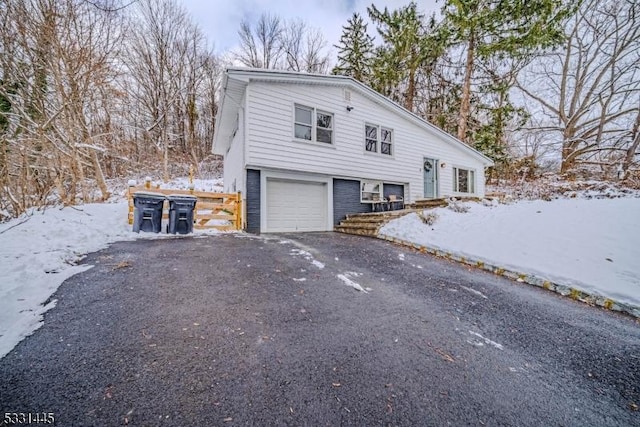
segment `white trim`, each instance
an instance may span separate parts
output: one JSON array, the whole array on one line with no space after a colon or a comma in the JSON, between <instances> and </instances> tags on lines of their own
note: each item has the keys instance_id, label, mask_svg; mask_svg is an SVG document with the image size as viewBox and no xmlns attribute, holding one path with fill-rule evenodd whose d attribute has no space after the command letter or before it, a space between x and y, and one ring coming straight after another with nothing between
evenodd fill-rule
<instances>
[{"instance_id":1,"label":"white trim","mask_svg":"<svg viewBox=\"0 0 640 427\"><path fill-rule=\"evenodd\" d=\"M380 201L384 198L384 184L382 180L378 180L360 179L360 203L372 203ZM363 191L363 186L369 184L374 185L379 185L378 200L364 200L362 196L365 191ZM375 192L371 191L369 192L365 192L368 193L375 194Z\"/></svg>"},{"instance_id":2,"label":"white trim","mask_svg":"<svg viewBox=\"0 0 640 427\"><path fill-rule=\"evenodd\" d=\"M433 160L434 179L433 196L434 199L439 198L441 191L441 179L440 168L441 160L434 157L428 157L425 155L423 155L422 162L422 185L423 183L422 197L425 198L427 197L424 190L425 182L425 173L424 166L425 160Z\"/></svg>"},{"instance_id":3,"label":"white trim","mask_svg":"<svg viewBox=\"0 0 640 427\"><path fill-rule=\"evenodd\" d=\"M477 185L478 174L476 169L466 166L452 165L452 178L453 180L452 191L454 195L465 196L473 196L477 195L477 189L478 183ZM473 191L469 192L464 192L456 191L458 186L458 178L456 172L458 170L464 170L468 171L473 172ZM467 185L469 185L469 178L467 178Z\"/></svg>"},{"instance_id":4,"label":"white trim","mask_svg":"<svg viewBox=\"0 0 640 427\"><path fill-rule=\"evenodd\" d=\"M243 103L243 132L242 136L243 140L241 142L243 145L243 166L245 166L246 171L246 165L250 160L249 145L247 142L247 121L250 113L249 98L250 92L250 88L247 86L245 89L245 93ZM244 188L244 192L246 195L246 188ZM216 127L218 123L216 120ZM246 182L246 175L244 179Z\"/></svg>"},{"instance_id":5,"label":"white trim","mask_svg":"<svg viewBox=\"0 0 640 427\"><path fill-rule=\"evenodd\" d=\"M393 128L370 122L365 121L363 128L363 142L364 140L363 148L363 152L368 155L375 155L382 158L395 159L395 132ZM371 151L367 150L367 126L376 128L376 151ZM383 154L382 151L382 131L383 129L390 132L391 136L391 142L390 140L391 150L391 154Z\"/></svg>"},{"instance_id":6,"label":"white trim","mask_svg":"<svg viewBox=\"0 0 640 427\"><path fill-rule=\"evenodd\" d=\"M378 154L379 142L380 137L379 135L380 131L380 127L379 125L368 122L364 122L364 133L363 131L364 137L364 152L370 154ZM372 127L376 128L376 147L375 151L367 150L367 127Z\"/></svg>"},{"instance_id":7,"label":"white trim","mask_svg":"<svg viewBox=\"0 0 640 427\"><path fill-rule=\"evenodd\" d=\"M314 107L311 107L296 103L294 103L293 120L293 135L294 139L298 139L311 142L314 141L314 125L313 120L315 113ZM310 132L309 134L309 138L300 138L296 136L296 126L299 125L305 127L309 127ZM301 110L309 113L310 119L310 123L305 123L297 121L296 117L297 115L297 109L301 109Z\"/></svg>"},{"instance_id":8,"label":"white trim","mask_svg":"<svg viewBox=\"0 0 640 427\"><path fill-rule=\"evenodd\" d=\"M335 147L335 113L307 105L297 102L293 102L292 119L292 133L293 141L297 142L310 143L317 145ZM311 139L298 138L296 135L295 128L296 124L300 124L302 126L308 126L307 124L296 121L296 110L297 106L303 109L311 110ZM331 116L331 142L317 141L317 114L319 113L325 115ZM325 127L320 129L326 129Z\"/></svg>"},{"instance_id":9,"label":"white trim","mask_svg":"<svg viewBox=\"0 0 640 427\"><path fill-rule=\"evenodd\" d=\"M391 158L393 158L395 154L395 138L394 131L392 128L383 126L381 124L380 129L380 155L385 156ZM386 142L384 141L382 136L383 130L385 130L389 132L391 136L391 138L390 142ZM391 152L392 153L388 154L382 152L382 143L386 143L390 145Z\"/></svg>"},{"instance_id":10,"label":"white trim","mask_svg":"<svg viewBox=\"0 0 640 427\"><path fill-rule=\"evenodd\" d=\"M326 214L327 222L325 231L333 231L333 177L291 172L285 172L260 169L261 190L260 199L260 232L270 232L267 228L267 179L283 180L296 182L309 182L326 184L327 194L327 209Z\"/></svg>"}]
</instances>

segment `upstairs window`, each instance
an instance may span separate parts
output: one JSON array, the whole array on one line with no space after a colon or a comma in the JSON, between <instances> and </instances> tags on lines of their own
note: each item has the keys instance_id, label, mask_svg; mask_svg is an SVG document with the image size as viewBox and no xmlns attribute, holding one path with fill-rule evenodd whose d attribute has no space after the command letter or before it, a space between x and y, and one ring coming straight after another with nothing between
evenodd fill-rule
<instances>
[{"instance_id":1,"label":"upstairs window","mask_svg":"<svg viewBox=\"0 0 640 427\"><path fill-rule=\"evenodd\" d=\"M392 148L393 140L392 131L393 130L376 125L370 124L365 124L365 150L368 152L378 153L390 156L392 155Z\"/></svg>"},{"instance_id":2,"label":"upstairs window","mask_svg":"<svg viewBox=\"0 0 640 427\"><path fill-rule=\"evenodd\" d=\"M324 112L316 111L316 141L330 144L332 143L333 125L333 115Z\"/></svg>"},{"instance_id":3,"label":"upstairs window","mask_svg":"<svg viewBox=\"0 0 640 427\"><path fill-rule=\"evenodd\" d=\"M295 137L299 139L312 140L312 122L313 110L312 108L296 105L295 110Z\"/></svg>"},{"instance_id":4,"label":"upstairs window","mask_svg":"<svg viewBox=\"0 0 640 427\"><path fill-rule=\"evenodd\" d=\"M333 114L315 109L315 108L295 104L294 135L296 139L332 144L333 142Z\"/></svg>"},{"instance_id":5,"label":"upstairs window","mask_svg":"<svg viewBox=\"0 0 640 427\"><path fill-rule=\"evenodd\" d=\"M365 125L365 147L366 151L373 152L377 152L378 148L378 127L370 125Z\"/></svg>"},{"instance_id":6,"label":"upstairs window","mask_svg":"<svg viewBox=\"0 0 640 427\"><path fill-rule=\"evenodd\" d=\"M454 192L463 193L467 193L471 194L475 193L475 172L471 170L453 167L454 188Z\"/></svg>"},{"instance_id":7,"label":"upstairs window","mask_svg":"<svg viewBox=\"0 0 640 427\"><path fill-rule=\"evenodd\" d=\"M385 128L381 128L381 139L380 150L381 154L390 155L392 154L392 134L391 130Z\"/></svg>"}]
</instances>

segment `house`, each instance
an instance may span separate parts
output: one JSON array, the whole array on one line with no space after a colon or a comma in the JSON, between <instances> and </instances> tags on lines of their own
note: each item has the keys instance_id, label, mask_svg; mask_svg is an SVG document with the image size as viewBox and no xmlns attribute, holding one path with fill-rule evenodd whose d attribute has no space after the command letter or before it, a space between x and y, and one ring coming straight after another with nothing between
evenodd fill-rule
<instances>
[{"instance_id":1,"label":"house","mask_svg":"<svg viewBox=\"0 0 640 427\"><path fill-rule=\"evenodd\" d=\"M402 197L407 203L422 199L456 196L484 196L485 168L494 164L490 159L363 84L347 76L320 75L260 69L229 68L224 74L212 152L224 156L224 184L226 192L242 192L246 214L245 230L251 232L329 231L347 214L371 211L375 202L393 195Z\"/></svg>"}]
</instances>

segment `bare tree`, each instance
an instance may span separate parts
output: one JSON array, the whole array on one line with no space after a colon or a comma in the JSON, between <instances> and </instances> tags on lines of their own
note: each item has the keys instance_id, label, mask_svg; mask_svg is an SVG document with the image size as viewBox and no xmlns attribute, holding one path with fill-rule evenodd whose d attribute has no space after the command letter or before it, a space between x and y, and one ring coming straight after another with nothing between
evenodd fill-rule
<instances>
[{"instance_id":1,"label":"bare tree","mask_svg":"<svg viewBox=\"0 0 640 427\"><path fill-rule=\"evenodd\" d=\"M614 0L608 1L588 0L583 3L567 29L566 42L563 48L544 57L519 80L518 87L531 99L537 103L537 109L549 119L543 127L535 126L534 131L544 130L561 145L561 172L568 172L578 164L594 164L606 167L621 161L628 167L630 163L621 160L625 156L635 156L633 127L639 111L640 81L640 4L633 0Z\"/></svg>"},{"instance_id":2,"label":"bare tree","mask_svg":"<svg viewBox=\"0 0 640 427\"><path fill-rule=\"evenodd\" d=\"M254 27L246 20L242 21L239 31L240 41L240 48L234 55L236 60L248 67L270 69L283 69L292 71L314 73L327 73L330 65L330 59L327 47L328 43L319 29L308 26L306 22L299 19L283 21L280 17L268 14L262 14Z\"/></svg>"},{"instance_id":3,"label":"bare tree","mask_svg":"<svg viewBox=\"0 0 640 427\"><path fill-rule=\"evenodd\" d=\"M104 198L109 196L102 167L104 122L109 116L100 106L112 93L116 72L112 62L120 44L119 16L97 9L86 3L73 0L42 0L14 1L5 2L2 10L5 20L2 28L0 58L3 73L0 94L11 104L3 114L10 121L3 138L10 154L6 161L4 185L0 192L0 198L9 204L13 213L18 214L30 206L45 203L55 187L57 198L68 204L75 204L78 187L85 202L93 199L87 179L94 178Z\"/></svg>"},{"instance_id":4,"label":"bare tree","mask_svg":"<svg viewBox=\"0 0 640 427\"><path fill-rule=\"evenodd\" d=\"M635 160L640 154L640 109L639 107L636 115L636 119L631 130L630 135L631 142L628 147L625 154L624 159L622 163L622 171L624 176L628 172Z\"/></svg>"},{"instance_id":5,"label":"bare tree","mask_svg":"<svg viewBox=\"0 0 640 427\"><path fill-rule=\"evenodd\" d=\"M212 134L202 135L201 120L212 121L211 98L211 76L207 75L216 59L206 47L205 39L199 28L192 23L184 10L173 0L145 0L138 5L139 16L138 22L131 36L130 53L125 60L128 72L127 81L122 84L130 88L131 94L140 110L131 126L136 129L135 139L143 142L142 150L151 145L161 155L164 179L169 179L169 162L171 152L181 152L190 155L195 165L205 153L204 147ZM199 110L203 96L207 98L204 114Z\"/></svg>"},{"instance_id":6,"label":"bare tree","mask_svg":"<svg viewBox=\"0 0 640 427\"><path fill-rule=\"evenodd\" d=\"M216 93L221 75L219 60L212 54L202 33L174 0L132 2L128 0L89 1L83 0L5 0L0 3L0 217L16 216L30 207L60 201L66 204L95 200L94 189L98 189L101 200L109 196L105 177L139 170L140 163L147 162L153 168L161 157L165 176L169 175L170 158L188 156L195 165L210 152L217 107Z\"/></svg>"},{"instance_id":7,"label":"bare tree","mask_svg":"<svg viewBox=\"0 0 640 427\"><path fill-rule=\"evenodd\" d=\"M247 20L242 20L240 29L238 33L240 37L240 49L235 58L244 65L249 67L270 69L278 67L278 63L282 55L282 48L281 39L283 31L283 27L281 19L276 16L263 13L258 20L254 28Z\"/></svg>"},{"instance_id":8,"label":"bare tree","mask_svg":"<svg viewBox=\"0 0 640 427\"><path fill-rule=\"evenodd\" d=\"M328 70L330 60L326 48L328 44L323 34L319 29L309 27L303 20L293 20L287 22L282 33L281 44L285 59L285 63L284 67L288 70L301 72L325 74Z\"/></svg>"}]
</instances>

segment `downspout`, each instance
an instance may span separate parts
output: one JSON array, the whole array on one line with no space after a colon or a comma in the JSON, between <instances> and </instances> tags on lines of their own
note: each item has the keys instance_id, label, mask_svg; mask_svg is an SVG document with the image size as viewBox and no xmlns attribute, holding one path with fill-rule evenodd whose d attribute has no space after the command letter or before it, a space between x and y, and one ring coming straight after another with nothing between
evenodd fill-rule
<instances>
[{"instance_id":1,"label":"downspout","mask_svg":"<svg viewBox=\"0 0 640 427\"><path fill-rule=\"evenodd\" d=\"M245 91L245 95L243 104L240 108L242 115L242 140L243 145L242 156L243 174L242 179L243 183L242 187L243 191L242 195L243 199L242 208L243 206L243 219L242 230L246 229L247 221L246 223L247 213L247 158L248 148L246 123L247 119L248 103L249 83L248 83Z\"/></svg>"}]
</instances>

